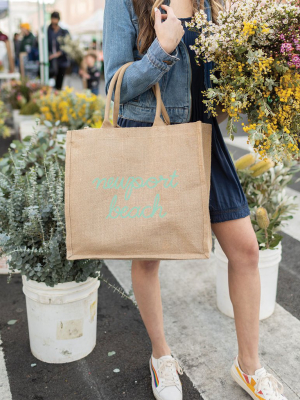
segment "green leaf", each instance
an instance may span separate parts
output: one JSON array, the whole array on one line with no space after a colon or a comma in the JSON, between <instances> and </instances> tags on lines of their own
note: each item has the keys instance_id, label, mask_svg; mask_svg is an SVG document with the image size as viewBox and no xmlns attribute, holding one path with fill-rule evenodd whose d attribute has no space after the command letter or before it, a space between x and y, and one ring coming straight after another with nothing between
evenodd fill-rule
<instances>
[{"instance_id":1,"label":"green leaf","mask_svg":"<svg viewBox=\"0 0 300 400\"><path fill-rule=\"evenodd\" d=\"M274 248L277 247L281 240L282 240L283 236L279 235L280 234L275 234L273 238L270 242L269 244L270 248Z\"/></svg>"},{"instance_id":2,"label":"green leaf","mask_svg":"<svg viewBox=\"0 0 300 400\"><path fill-rule=\"evenodd\" d=\"M44 125L50 128L54 127L53 126L51 122L46 120L44 121Z\"/></svg>"}]
</instances>

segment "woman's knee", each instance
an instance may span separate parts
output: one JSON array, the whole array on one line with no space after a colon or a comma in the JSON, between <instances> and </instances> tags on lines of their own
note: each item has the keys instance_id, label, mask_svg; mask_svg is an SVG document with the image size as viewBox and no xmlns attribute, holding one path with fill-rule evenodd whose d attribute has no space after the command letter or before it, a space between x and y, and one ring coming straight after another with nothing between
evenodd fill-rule
<instances>
[{"instance_id":1,"label":"woman's knee","mask_svg":"<svg viewBox=\"0 0 300 400\"><path fill-rule=\"evenodd\" d=\"M235 245L237 246L229 257L229 262L234 268L235 264L239 269L243 264L248 268L250 267L254 269L258 268L259 256L259 248L257 240L255 234L253 239Z\"/></svg>"}]
</instances>

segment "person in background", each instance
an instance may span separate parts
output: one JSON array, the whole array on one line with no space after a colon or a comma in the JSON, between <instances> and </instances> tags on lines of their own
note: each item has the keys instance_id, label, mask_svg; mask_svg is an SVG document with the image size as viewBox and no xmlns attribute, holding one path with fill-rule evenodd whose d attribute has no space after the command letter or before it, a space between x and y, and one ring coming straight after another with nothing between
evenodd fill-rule
<instances>
[{"instance_id":1,"label":"person in background","mask_svg":"<svg viewBox=\"0 0 300 400\"><path fill-rule=\"evenodd\" d=\"M15 61L15 66L18 67L19 67L19 58L21 42L20 39L20 34L15 32L13 40L14 45Z\"/></svg>"},{"instance_id":2,"label":"person in background","mask_svg":"<svg viewBox=\"0 0 300 400\"><path fill-rule=\"evenodd\" d=\"M96 50L97 50L97 41L94 37L91 44L91 49Z\"/></svg>"},{"instance_id":3,"label":"person in background","mask_svg":"<svg viewBox=\"0 0 300 400\"><path fill-rule=\"evenodd\" d=\"M99 86L100 78L101 74L99 69L96 64L97 58L96 54L92 52L90 52L85 56L84 61L86 65L86 72L82 69L80 69L79 74L84 78L87 80L87 88L90 89L93 94L98 95L99 93Z\"/></svg>"},{"instance_id":4,"label":"person in background","mask_svg":"<svg viewBox=\"0 0 300 400\"><path fill-rule=\"evenodd\" d=\"M51 23L48 28L48 44L50 67L50 77L55 78L55 87L57 90L61 90L65 73L70 64L70 62L65 53L61 50L60 45L58 38L67 36L69 34L68 30L64 29L59 26L60 17L59 13L55 11L51 15Z\"/></svg>"},{"instance_id":5,"label":"person in background","mask_svg":"<svg viewBox=\"0 0 300 400\"><path fill-rule=\"evenodd\" d=\"M36 39L34 35L32 34L30 24L28 23L22 23L20 26L22 35L23 37L21 41L20 46L19 53L25 52L28 54L31 52L32 48L35 44L36 43Z\"/></svg>"}]
</instances>

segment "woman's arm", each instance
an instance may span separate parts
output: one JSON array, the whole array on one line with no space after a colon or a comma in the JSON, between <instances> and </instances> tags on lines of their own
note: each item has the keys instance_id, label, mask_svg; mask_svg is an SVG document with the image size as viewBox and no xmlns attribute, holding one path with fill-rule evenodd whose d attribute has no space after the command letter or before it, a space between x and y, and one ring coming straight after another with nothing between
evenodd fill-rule
<instances>
[{"instance_id":1,"label":"woman's arm","mask_svg":"<svg viewBox=\"0 0 300 400\"><path fill-rule=\"evenodd\" d=\"M136 40L136 31L132 21L133 6L131 0L108 0L105 5L103 35L103 53L104 59L105 89L107 95L110 82L113 76L118 69L127 62L134 61L133 51ZM136 61L126 69L122 82L120 103L124 103L139 95L147 90L160 80L163 75L179 60L176 49L170 54L165 51L161 46L156 37L146 53L141 60Z\"/></svg>"}]
</instances>

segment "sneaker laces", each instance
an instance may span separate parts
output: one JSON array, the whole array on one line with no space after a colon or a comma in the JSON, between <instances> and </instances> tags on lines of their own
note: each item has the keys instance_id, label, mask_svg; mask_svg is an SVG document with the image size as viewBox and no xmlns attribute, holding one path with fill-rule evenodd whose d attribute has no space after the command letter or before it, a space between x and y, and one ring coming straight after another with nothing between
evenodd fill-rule
<instances>
[{"instance_id":1,"label":"sneaker laces","mask_svg":"<svg viewBox=\"0 0 300 400\"><path fill-rule=\"evenodd\" d=\"M260 375L255 386L257 394L261 390L263 391L264 395L268 396L268 400L281 400L282 398L281 394L283 393L283 386L281 382L275 378L272 374L265 372L263 373L265 374Z\"/></svg>"},{"instance_id":2,"label":"sneaker laces","mask_svg":"<svg viewBox=\"0 0 300 400\"><path fill-rule=\"evenodd\" d=\"M177 371L181 376L183 373L183 371L177 360L173 358L174 359L167 359L162 361L158 369L158 373L160 377L163 381L164 386L173 386L177 384L178 377L179 376L175 375ZM175 372L174 370L175 367Z\"/></svg>"}]
</instances>

